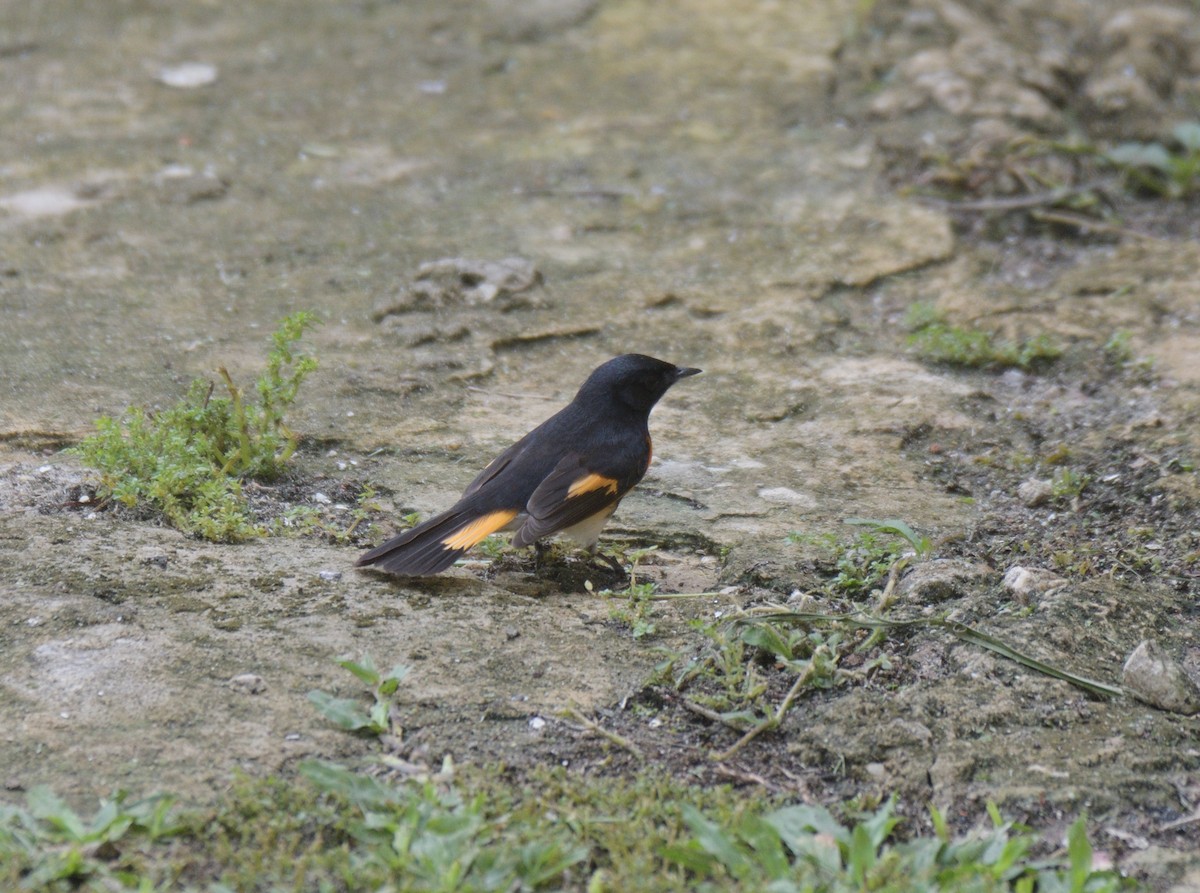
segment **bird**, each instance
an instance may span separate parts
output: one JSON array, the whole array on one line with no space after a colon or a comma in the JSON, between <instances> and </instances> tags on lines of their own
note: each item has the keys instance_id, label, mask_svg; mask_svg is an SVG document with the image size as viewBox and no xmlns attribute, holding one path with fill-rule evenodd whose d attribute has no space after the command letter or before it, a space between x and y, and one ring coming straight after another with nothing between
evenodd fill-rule
<instances>
[{"instance_id":1,"label":"bird","mask_svg":"<svg viewBox=\"0 0 1200 893\"><path fill-rule=\"evenodd\" d=\"M570 403L498 455L473 479L454 506L359 556L356 565L408 577L432 576L446 569L487 536L502 530L515 531L510 545L519 549L561 533L594 554L599 534L623 498L644 476L651 462L652 444L648 424L650 412L667 390L679 380L700 373L701 369L679 366L642 354L625 354L606 361L591 372Z\"/></svg>"}]
</instances>

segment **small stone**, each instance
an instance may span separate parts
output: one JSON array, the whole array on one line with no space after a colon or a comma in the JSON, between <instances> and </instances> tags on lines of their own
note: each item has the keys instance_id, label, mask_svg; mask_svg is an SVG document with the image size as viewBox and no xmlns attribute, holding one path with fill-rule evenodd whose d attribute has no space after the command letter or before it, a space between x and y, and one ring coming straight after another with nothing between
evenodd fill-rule
<instances>
[{"instance_id":1,"label":"small stone","mask_svg":"<svg viewBox=\"0 0 1200 893\"><path fill-rule=\"evenodd\" d=\"M323 505L328 505L332 503L331 497L321 492L315 492L312 497L312 500L317 503Z\"/></svg>"},{"instance_id":2,"label":"small stone","mask_svg":"<svg viewBox=\"0 0 1200 893\"><path fill-rule=\"evenodd\" d=\"M341 580L343 575L341 571L333 570L320 570L317 575L320 579L326 582L336 582Z\"/></svg>"},{"instance_id":3,"label":"small stone","mask_svg":"<svg viewBox=\"0 0 1200 893\"><path fill-rule=\"evenodd\" d=\"M813 497L785 487L760 488L757 494L759 498L771 503L793 505L801 505L807 507L815 507L816 503Z\"/></svg>"},{"instance_id":4,"label":"small stone","mask_svg":"<svg viewBox=\"0 0 1200 893\"><path fill-rule=\"evenodd\" d=\"M217 78L217 67L208 63L188 62L177 65L164 67L159 71L157 79L166 86L181 89L193 89L209 85L215 82Z\"/></svg>"},{"instance_id":5,"label":"small stone","mask_svg":"<svg viewBox=\"0 0 1200 893\"><path fill-rule=\"evenodd\" d=\"M874 778L882 778L886 773L886 766L882 763L876 762L873 762L866 764L865 769L867 773Z\"/></svg>"},{"instance_id":6,"label":"small stone","mask_svg":"<svg viewBox=\"0 0 1200 893\"><path fill-rule=\"evenodd\" d=\"M922 604L938 603L964 595L987 579L994 572L985 565L958 559L937 559L916 564L901 580L898 588L899 592L906 600Z\"/></svg>"},{"instance_id":7,"label":"small stone","mask_svg":"<svg viewBox=\"0 0 1200 893\"><path fill-rule=\"evenodd\" d=\"M1123 670L1122 684L1127 691L1139 700L1164 710L1189 716L1200 712L1200 689L1179 664L1163 653L1159 645L1154 640L1143 640L1128 657Z\"/></svg>"},{"instance_id":8,"label":"small stone","mask_svg":"<svg viewBox=\"0 0 1200 893\"><path fill-rule=\"evenodd\" d=\"M1018 497L1025 506L1033 508L1047 503L1053 497L1053 487L1051 481L1031 478L1022 483L1018 488L1017 493Z\"/></svg>"},{"instance_id":9,"label":"small stone","mask_svg":"<svg viewBox=\"0 0 1200 893\"><path fill-rule=\"evenodd\" d=\"M540 731L545 727L546 722L541 716L533 716L528 722L529 728L533 731Z\"/></svg>"},{"instance_id":10,"label":"small stone","mask_svg":"<svg viewBox=\"0 0 1200 893\"><path fill-rule=\"evenodd\" d=\"M231 689L240 693L254 695L262 693L267 690L267 685L265 681L261 676L251 673L245 673L236 675L229 680L228 684Z\"/></svg>"},{"instance_id":11,"label":"small stone","mask_svg":"<svg viewBox=\"0 0 1200 893\"><path fill-rule=\"evenodd\" d=\"M520 257L509 257L494 261L463 258L445 258L421 264L412 282L395 294L382 298L373 309L372 318L379 323L389 316L438 310L444 307L467 305L472 306L497 303L505 312L532 302L527 293L543 284L542 274L530 261Z\"/></svg>"},{"instance_id":12,"label":"small stone","mask_svg":"<svg viewBox=\"0 0 1200 893\"><path fill-rule=\"evenodd\" d=\"M519 637L521 633L519 629L515 627L510 626L505 628L504 632L506 637L510 641Z\"/></svg>"},{"instance_id":13,"label":"small stone","mask_svg":"<svg viewBox=\"0 0 1200 893\"><path fill-rule=\"evenodd\" d=\"M1002 582L1004 588L1019 599L1028 600L1036 596L1043 596L1051 594L1063 588L1068 583L1065 579L1050 571L1042 569L1014 566L1005 573Z\"/></svg>"}]
</instances>

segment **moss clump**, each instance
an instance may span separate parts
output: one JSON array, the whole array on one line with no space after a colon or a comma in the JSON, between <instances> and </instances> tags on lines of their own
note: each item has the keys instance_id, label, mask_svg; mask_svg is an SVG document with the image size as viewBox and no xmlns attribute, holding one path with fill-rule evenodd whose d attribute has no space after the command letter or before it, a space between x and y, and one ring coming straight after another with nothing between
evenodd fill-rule
<instances>
[{"instance_id":1,"label":"moss clump","mask_svg":"<svg viewBox=\"0 0 1200 893\"><path fill-rule=\"evenodd\" d=\"M201 379L193 381L182 400L159 413L140 407L130 407L119 418L103 417L96 421L96 433L86 438L74 451L87 464L100 472L100 495L131 507L149 504L178 529L214 541L241 541L265 532L251 518L241 489L244 478L268 479L278 476L297 445L299 437L284 424L284 415L296 399L302 380L318 366L314 358L297 352L297 344L305 331L317 324L314 315L300 311L283 319L273 335L265 370L255 383L256 400L248 399L223 367L219 371L226 394L214 395L214 383Z\"/></svg>"},{"instance_id":2,"label":"moss clump","mask_svg":"<svg viewBox=\"0 0 1200 893\"><path fill-rule=\"evenodd\" d=\"M928 362L972 368L1019 368L1025 370L1048 364L1062 355L1062 348L1044 333L1019 341L1003 341L987 331L950 325L927 303L919 303L912 306L906 316L906 326L910 331L907 342L920 358Z\"/></svg>"}]
</instances>

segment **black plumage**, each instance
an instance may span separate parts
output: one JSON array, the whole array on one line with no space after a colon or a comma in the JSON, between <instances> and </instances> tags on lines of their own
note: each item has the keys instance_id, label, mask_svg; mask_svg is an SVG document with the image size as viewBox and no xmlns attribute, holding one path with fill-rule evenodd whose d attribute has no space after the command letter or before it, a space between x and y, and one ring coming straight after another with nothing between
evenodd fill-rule
<instances>
[{"instance_id":1,"label":"black plumage","mask_svg":"<svg viewBox=\"0 0 1200 893\"><path fill-rule=\"evenodd\" d=\"M641 355L626 353L595 368L569 404L499 455L473 480L455 506L360 556L356 564L406 576L432 575L446 569L474 545L498 530L516 530L512 545L520 547L561 532L589 548L623 497L640 481L649 466L652 448L647 422L651 409L677 380L700 372Z\"/></svg>"}]
</instances>

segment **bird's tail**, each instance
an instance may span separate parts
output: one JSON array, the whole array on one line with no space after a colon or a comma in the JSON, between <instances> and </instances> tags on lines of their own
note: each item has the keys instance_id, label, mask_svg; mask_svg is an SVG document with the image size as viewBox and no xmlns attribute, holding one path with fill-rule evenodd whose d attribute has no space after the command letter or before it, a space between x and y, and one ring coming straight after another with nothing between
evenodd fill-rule
<instances>
[{"instance_id":1,"label":"bird's tail","mask_svg":"<svg viewBox=\"0 0 1200 893\"><path fill-rule=\"evenodd\" d=\"M397 536L385 543L363 554L356 562L356 566L373 566L380 570L403 576L423 576L436 574L449 567L471 548L493 533L505 527L517 516L518 511L505 509L482 512L456 507Z\"/></svg>"}]
</instances>

